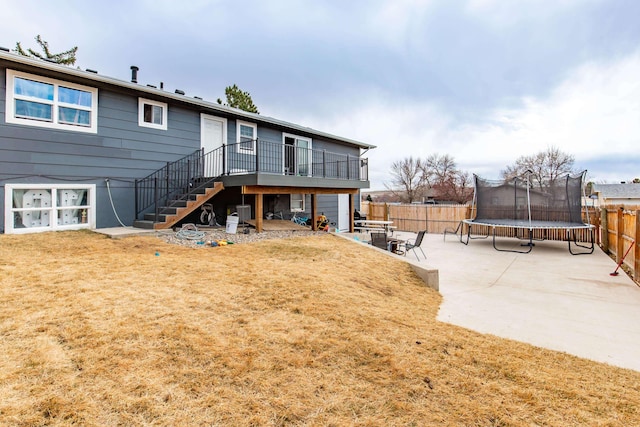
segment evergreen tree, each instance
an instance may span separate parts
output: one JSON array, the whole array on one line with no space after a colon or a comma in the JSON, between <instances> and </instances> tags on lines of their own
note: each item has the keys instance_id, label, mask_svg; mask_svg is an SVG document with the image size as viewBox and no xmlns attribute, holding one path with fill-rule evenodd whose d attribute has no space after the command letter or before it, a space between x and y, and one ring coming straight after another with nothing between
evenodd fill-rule
<instances>
[{"instance_id":1,"label":"evergreen tree","mask_svg":"<svg viewBox=\"0 0 640 427\"><path fill-rule=\"evenodd\" d=\"M243 91L238 88L236 84L232 86L225 87L226 102L224 105L231 107L240 109L245 111L254 113L259 114L258 108L254 105L253 101L249 92ZM218 104L223 104L222 99L218 98L217 100Z\"/></svg>"},{"instance_id":2,"label":"evergreen tree","mask_svg":"<svg viewBox=\"0 0 640 427\"><path fill-rule=\"evenodd\" d=\"M62 65L74 65L76 61L76 54L78 47L76 46L66 51L55 54L51 53L48 43L42 39L40 35L37 35L35 39L40 46L43 52L42 54L29 48L25 51L19 42L16 43L16 52L21 55L26 56L49 60Z\"/></svg>"}]
</instances>

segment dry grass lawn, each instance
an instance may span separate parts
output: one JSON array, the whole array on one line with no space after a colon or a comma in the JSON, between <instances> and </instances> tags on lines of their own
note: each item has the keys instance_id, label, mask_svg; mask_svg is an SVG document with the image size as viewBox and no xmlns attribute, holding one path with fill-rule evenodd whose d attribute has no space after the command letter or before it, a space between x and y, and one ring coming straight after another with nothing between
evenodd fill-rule
<instances>
[{"instance_id":1,"label":"dry grass lawn","mask_svg":"<svg viewBox=\"0 0 640 427\"><path fill-rule=\"evenodd\" d=\"M196 249L168 245L151 236L114 240L88 232L68 232L18 236L0 235L0 426L68 425L99 426L132 425L177 426L276 425L346 425L585 426L640 426L640 373L617 368L436 322L441 297L422 283L404 263L344 239L328 235Z\"/></svg>"}]
</instances>

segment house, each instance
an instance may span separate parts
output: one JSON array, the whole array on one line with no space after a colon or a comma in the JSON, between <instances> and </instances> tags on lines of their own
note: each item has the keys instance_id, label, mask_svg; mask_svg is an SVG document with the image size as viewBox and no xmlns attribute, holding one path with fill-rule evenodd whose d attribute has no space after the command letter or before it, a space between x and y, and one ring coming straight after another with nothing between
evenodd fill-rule
<instances>
[{"instance_id":1,"label":"house","mask_svg":"<svg viewBox=\"0 0 640 427\"><path fill-rule=\"evenodd\" d=\"M591 197L595 202L594 204L598 207L616 206L635 207L640 207L640 183L622 183L618 184L593 184Z\"/></svg>"},{"instance_id":2,"label":"house","mask_svg":"<svg viewBox=\"0 0 640 427\"><path fill-rule=\"evenodd\" d=\"M138 68L132 65L130 82L105 76L93 70L82 70L16 54L0 47L0 225L5 233L24 233L37 231L105 228L120 224L159 229L199 220L203 213L215 213L216 222L224 223L227 215L236 211L245 219L252 219L258 231L263 229L263 219L274 213L286 219L294 213L314 218L323 213L342 230L352 230L353 211L359 207L358 191L369 187L367 159L362 155L375 146L273 118L246 112L207 101L179 90L171 91L159 86L138 83Z\"/></svg>"}]
</instances>

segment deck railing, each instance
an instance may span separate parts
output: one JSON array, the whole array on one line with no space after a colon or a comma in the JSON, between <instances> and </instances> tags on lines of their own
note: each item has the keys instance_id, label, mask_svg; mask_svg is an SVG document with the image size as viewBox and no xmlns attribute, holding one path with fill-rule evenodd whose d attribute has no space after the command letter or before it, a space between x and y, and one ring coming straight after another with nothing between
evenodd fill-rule
<instances>
[{"instance_id":1,"label":"deck railing","mask_svg":"<svg viewBox=\"0 0 640 427\"><path fill-rule=\"evenodd\" d=\"M225 174L261 173L346 180L368 181L368 159L352 155L284 144L261 139L257 139L239 143L227 145L225 149Z\"/></svg>"},{"instance_id":2,"label":"deck railing","mask_svg":"<svg viewBox=\"0 0 640 427\"><path fill-rule=\"evenodd\" d=\"M207 153L201 149L177 161L171 162L144 178L135 181L135 205L136 219L146 213L155 212L156 222L160 213L160 207L168 207L188 198L200 188L225 175L238 175L259 173L292 176L345 180L368 181L368 159L351 155L288 145L281 143L258 139L225 145Z\"/></svg>"}]
</instances>

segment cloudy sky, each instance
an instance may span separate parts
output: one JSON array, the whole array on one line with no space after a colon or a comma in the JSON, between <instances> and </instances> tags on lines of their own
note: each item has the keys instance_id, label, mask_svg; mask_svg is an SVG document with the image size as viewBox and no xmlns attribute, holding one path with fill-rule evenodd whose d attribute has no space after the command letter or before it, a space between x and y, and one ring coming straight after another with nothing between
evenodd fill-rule
<instances>
[{"instance_id":1,"label":"cloudy sky","mask_svg":"<svg viewBox=\"0 0 640 427\"><path fill-rule=\"evenodd\" d=\"M588 180L613 183L640 176L640 1L632 0L244 0L45 1L23 0L3 6L0 46L13 48L18 40L25 47L37 47L33 37L40 33L55 53L78 45L78 67L96 69L103 75L129 80L131 64L140 67L139 83L156 85L163 81L166 90L182 89L189 95L212 101L224 96L224 87L234 84L249 92L262 114L378 146L369 152L372 189L384 189L392 162L411 156L423 158L433 153L452 155L460 168L490 178L498 178L500 171L520 157L555 147L574 156L576 169L588 169Z\"/></svg>"}]
</instances>

